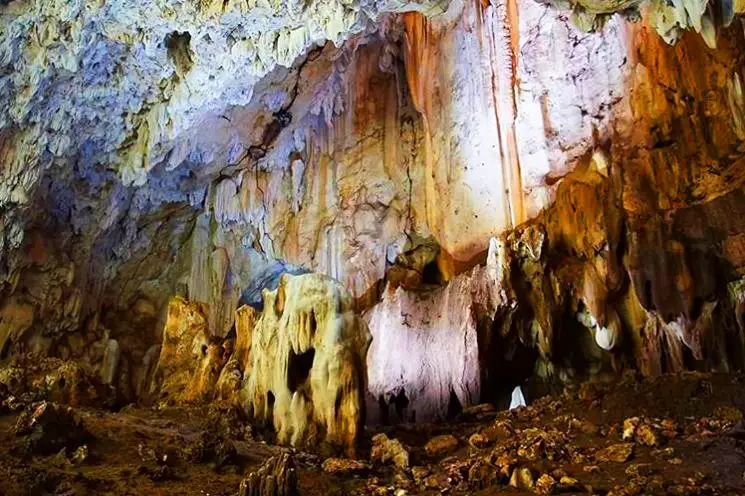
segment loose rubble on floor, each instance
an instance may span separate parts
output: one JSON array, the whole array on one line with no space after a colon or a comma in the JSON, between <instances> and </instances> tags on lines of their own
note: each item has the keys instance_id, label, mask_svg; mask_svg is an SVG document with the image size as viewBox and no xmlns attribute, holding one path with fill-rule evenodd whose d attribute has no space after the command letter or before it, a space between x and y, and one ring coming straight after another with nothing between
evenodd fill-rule
<instances>
[{"instance_id":1,"label":"loose rubble on floor","mask_svg":"<svg viewBox=\"0 0 745 496\"><path fill-rule=\"evenodd\" d=\"M629 374L614 382L565 387L562 393L545 396L525 406L501 411L488 404L468 407L448 421L366 428L355 459L325 444L306 451L277 446L274 433L264 426L249 424L237 406L217 403L199 406L125 407L117 411L70 405L48 399L52 392L24 375L17 377L14 389L2 381L0 409L0 494L113 494L308 495L518 494L691 495L745 495L745 436L743 375L687 373L648 379Z\"/></svg>"}]
</instances>

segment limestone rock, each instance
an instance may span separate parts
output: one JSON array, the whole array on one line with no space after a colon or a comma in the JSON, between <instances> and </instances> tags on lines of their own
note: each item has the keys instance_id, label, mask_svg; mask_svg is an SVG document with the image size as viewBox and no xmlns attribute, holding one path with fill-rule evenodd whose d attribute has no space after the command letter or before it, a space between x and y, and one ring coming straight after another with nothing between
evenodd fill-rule
<instances>
[{"instance_id":1,"label":"limestone rock","mask_svg":"<svg viewBox=\"0 0 745 496\"><path fill-rule=\"evenodd\" d=\"M637 429L640 422L640 420L637 416L624 420L623 425L622 439L625 440L633 439L635 435Z\"/></svg>"},{"instance_id":2,"label":"limestone rock","mask_svg":"<svg viewBox=\"0 0 745 496\"><path fill-rule=\"evenodd\" d=\"M294 459L288 454L282 454L270 458L256 471L250 473L247 478L242 481L239 488L239 496L299 496L297 476Z\"/></svg>"},{"instance_id":3,"label":"limestone rock","mask_svg":"<svg viewBox=\"0 0 745 496\"><path fill-rule=\"evenodd\" d=\"M468 481L479 488L486 488L498 480L498 476L497 467L482 460L477 460L471 467L468 472Z\"/></svg>"},{"instance_id":4,"label":"limestone rock","mask_svg":"<svg viewBox=\"0 0 745 496\"><path fill-rule=\"evenodd\" d=\"M340 458L329 458L323 461L322 467L325 472L334 475L362 475L370 470L370 466L363 462L356 460Z\"/></svg>"},{"instance_id":5,"label":"limestone rock","mask_svg":"<svg viewBox=\"0 0 745 496\"><path fill-rule=\"evenodd\" d=\"M507 261L503 243L493 239L490 243L488 262L485 267L478 267L453 279L446 287L424 292L408 292L401 288L388 287L381 302L366 315L373 339L367 361L370 396L377 401L377 405L370 404L368 410L374 412L384 408L379 417L389 417L387 410L402 395L407 399L402 421L446 418L453 396L462 407L476 402L475 392L480 389L478 334L476 316L480 314L488 320L501 304L507 304L507 298L499 286L504 281Z\"/></svg>"},{"instance_id":6,"label":"limestone rock","mask_svg":"<svg viewBox=\"0 0 745 496\"><path fill-rule=\"evenodd\" d=\"M557 485L556 479L547 474L543 474L535 481L535 493L542 495L549 495L553 493Z\"/></svg>"},{"instance_id":7,"label":"limestone rock","mask_svg":"<svg viewBox=\"0 0 745 496\"><path fill-rule=\"evenodd\" d=\"M231 399L255 374L245 355L252 346L233 313L247 289L252 304L268 279L291 266L335 277L366 314L374 340L368 357L370 418L400 420L442 418L474 402L495 401L535 371L549 384L618 370L620 358L649 376L687 368L687 353L716 371L742 368L745 333L743 293L745 213L743 144L742 35L728 26L743 3L651 0L643 9L646 25L631 25L609 14L639 20L639 1L555 1L592 35L576 32L563 13L534 1L470 2L371 0L180 2L136 0L132 4L5 1L0 8L0 212L0 362L27 352L78 361L129 401L141 396L150 377L169 299L178 294L203 303L205 351L191 355L200 379L169 385L176 397ZM492 236L505 244L499 284L486 283L484 253ZM164 346L164 369L173 351ZM297 409L308 409L300 393ZM236 342L227 337L235 323ZM701 35L682 37L687 28Z\"/></svg>"},{"instance_id":8,"label":"limestone rock","mask_svg":"<svg viewBox=\"0 0 745 496\"><path fill-rule=\"evenodd\" d=\"M290 275L284 274L276 291L264 290L264 307L253 331L249 371L245 376L243 392L246 398L249 415L252 419L272 421L279 443L296 445L311 444L323 441L342 447L353 453L363 418L366 375L364 365L370 338L366 325L353 311L351 300L338 282L319 274Z\"/></svg>"},{"instance_id":9,"label":"limestone rock","mask_svg":"<svg viewBox=\"0 0 745 496\"><path fill-rule=\"evenodd\" d=\"M439 457L448 454L456 449L459 444L457 438L449 434L437 436L429 440L425 446L425 452L432 457Z\"/></svg>"},{"instance_id":10,"label":"limestone rock","mask_svg":"<svg viewBox=\"0 0 745 496\"><path fill-rule=\"evenodd\" d=\"M180 297L176 297L169 304L162 345L156 373L156 383L160 384L160 396L168 400L178 402L184 402L205 400L213 396L219 376L225 362L223 343L212 341L207 322L207 311L205 305L198 302L189 302Z\"/></svg>"},{"instance_id":11,"label":"limestone rock","mask_svg":"<svg viewBox=\"0 0 745 496\"><path fill-rule=\"evenodd\" d=\"M47 401L30 405L18 419L14 430L16 435L25 437L24 446L29 452L47 455L58 452L61 448L74 452L89 436L79 416L69 407L58 405Z\"/></svg>"},{"instance_id":12,"label":"limestone rock","mask_svg":"<svg viewBox=\"0 0 745 496\"><path fill-rule=\"evenodd\" d=\"M530 469L526 467L515 468L510 478L509 485L516 488L531 491L535 488L535 481L532 473Z\"/></svg>"},{"instance_id":13,"label":"limestone rock","mask_svg":"<svg viewBox=\"0 0 745 496\"><path fill-rule=\"evenodd\" d=\"M625 463L633 457L634 451L634 443L623 443L621 444L615 444L607 447L599 451L595 454L595 459L599 462L606 462Z\"/></svg>"},{"instance_id":14,"label":"limestone rock","mask_svg":"<svg viewBox=\"0 0 745 496\"><path fill-rule=\"evenodd\" d=\"M249 376L251 372L251 353L254 328L259 315L256 309L247 305L243 305L235 311L235 329L236 337L234 345L230 352L230 357L221 372L217 384L217 396L222 399L240 403L238 392L243 382L244 376Z\"/></svg>"},{"instance_id":15,"label":"limestone rock","mask_svg":"<svg viewBox=\"0 0 745 496\"><path fill-rule=\"evenodd\" d=\"M119 344L115 339L111 339L106 343L102 368L101 372L102 376L102 380L104 384L110 385L114 384L116 379L119 365L119 361L121 357L121 349Z\"/></svg>"},{"instance_id":16,"label":"limestone rock","mask_svg":"<svg viewBox=\"0 0 745 496\"><path fill-rule=\"evenodd\" d=\"M398 439L389 439L386 435L381 433L374 436L372 439L371 460L380 463L392 463L400 469L405 470L409 468L409 453Z\"/></svg>"},{"instance_id":17,"label":"limestone rock","mask_svg":"<svg viewBox=\"0 0 745 496\"><path fill-rule=\"evenodd\" d=\"M658 436L654 428L650 425L645 423L638 428L637 429L635 434L636 438L640 443L644 445L653 447L658 446L659 442Z\"/></svg>"},{"instance_id":18,"label":"limestone rock","mask_svg":"<svg viewBox=\"0 0 745 496\"><path fill-rule=\"evenodd\" d=\"M734 423L743 420L743 415L742 411L738 408L733 406L728 405L724 405L716 408L714 412L715 417L726 421Z\"/></svg>"}]
</instances>

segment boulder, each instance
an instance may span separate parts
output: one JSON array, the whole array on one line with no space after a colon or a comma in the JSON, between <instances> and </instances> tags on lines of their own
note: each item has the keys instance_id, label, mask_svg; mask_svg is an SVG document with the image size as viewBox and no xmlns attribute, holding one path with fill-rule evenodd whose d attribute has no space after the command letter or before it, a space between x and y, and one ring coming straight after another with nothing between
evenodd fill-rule
<instances>
[{"instance_id":1,"label":"boulder","mask_svg":"<svg viewBox=\"0 0 745 496\"><path fill-rule=\"evenodd\" d=\"M372 439L371 459L373 462L386 463L392 462L397 467L404 470L409 468L409 454L400 441L396 439L389 439L386 435L381 433L374 436Z\"/></svg>"},{"instance_id":2,"label":"boulder","mask_svg":"<svg viewBox=\"0 0 745 496\"><path fill-rule=\"evenodd\" d=\"M432 457L439 457L450 453L456 449L458 445L458 440L452 435L448 434L434 437L425 445L425 452Z\"/></svg>"}]
</instances>

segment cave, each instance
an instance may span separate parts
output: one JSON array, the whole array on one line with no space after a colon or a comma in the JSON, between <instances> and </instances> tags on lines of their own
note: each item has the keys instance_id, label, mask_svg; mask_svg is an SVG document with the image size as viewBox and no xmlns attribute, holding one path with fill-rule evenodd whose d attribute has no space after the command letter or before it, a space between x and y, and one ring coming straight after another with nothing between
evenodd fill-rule
<instances>
[{"instance_id":1,"label":"cave","mask_svg":"<svg viewBox=\"0 0 745 496\"><path fill-rule=\"evenodd\" d=\"M115 2L0 0L0 441L0 494L237 494L241 495L416 494L745 494L745 129L745 4L721 0L624 0L619 2L536 0L123 0Z\"/></svg>"}]
</instances>

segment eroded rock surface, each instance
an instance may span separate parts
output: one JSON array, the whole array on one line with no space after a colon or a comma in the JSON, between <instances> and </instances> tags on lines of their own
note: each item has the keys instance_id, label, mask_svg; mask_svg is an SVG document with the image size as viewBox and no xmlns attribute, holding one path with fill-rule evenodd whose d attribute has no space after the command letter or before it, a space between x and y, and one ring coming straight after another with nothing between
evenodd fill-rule
<instances>
[{"instance_id":1,"label":"eroded rock surface","mask_svg":"<svg viewBox=\"0 0 745 496\"><path fill-rule=\"evenodd\" d=\"M271 421L275 428L279 442L297 445L325 441L333 445L342 446L353 452L364 417L364 395L367 379L364 365L370 340L369 332L365 324L353 311L351 299L339 284L328 277L316 274L295 276L283 275L277 290L264 292L264 309L253 331L250 373L244 379L244 392L250 417Z\"/></svg>"},{"instance_id":2,"label":"eroded rock surface","mask_svg":"<svg viewBox=\"0 0 745 496\"><path fill-rule=\"evenodd\" d=\"M691 369L730 371L745 367L745 258L743 252L745 101L742 89L743 33L728 26L741 6L729 3L650 2L641 24L608 15L617 10L633 21L639 2L573 2L573 23L597 33L581 33L561 11L530 0L502 2L465 1L157 2L138 0L125 5L15 1L2 3L0 63L0 363L51 356L56 365L35 380L34 395L70 404L119 406L160 393L175 405L217 399L245 408L252 418L275 426L278 441L299 446L325 441L352 449L359 434L366 396L371 422L392 423L454 417L478 402L502 403L517 384L525 386L528 404L539 390L636 369L648 377ZM9 410L16 411L25 377L14 368L0 376ZM661 441L643 422L637 436L649 446ZM484 485L496 476L482 464L472 471ZM533 471L533 484L551 487L548 475ZM437 473L421 477L434 488L448 475ZM486 432L470 446L490 446L495 440ZM505 462L498 471L508 479L519 466ZM556 436L535 436L545 445ZM689 27L703 36L679 34Z\"/></svg>"},{"instance_id":3,"label":"eroded rock surface","mask_svg":"<svg viewBox=\"0 0 745 496\"><path fill-rule=\"evenodd\" d=\"M195 403L220 399L244 409L248 420L267 423L274 429L277 443L304 446L325 442L353 453L364 421L364 396L367 380L365 361L370 338L366 324L353 310L351 299L338 282L319 274L288 275L284 274L275 291L263 290L263 309L260 314L252 307L244 306L236 311L236 337L220 338L211 333L206 305L176 297L170 304L154 388L161 400L173 404Z\"/></svg>"}]
</instances>

